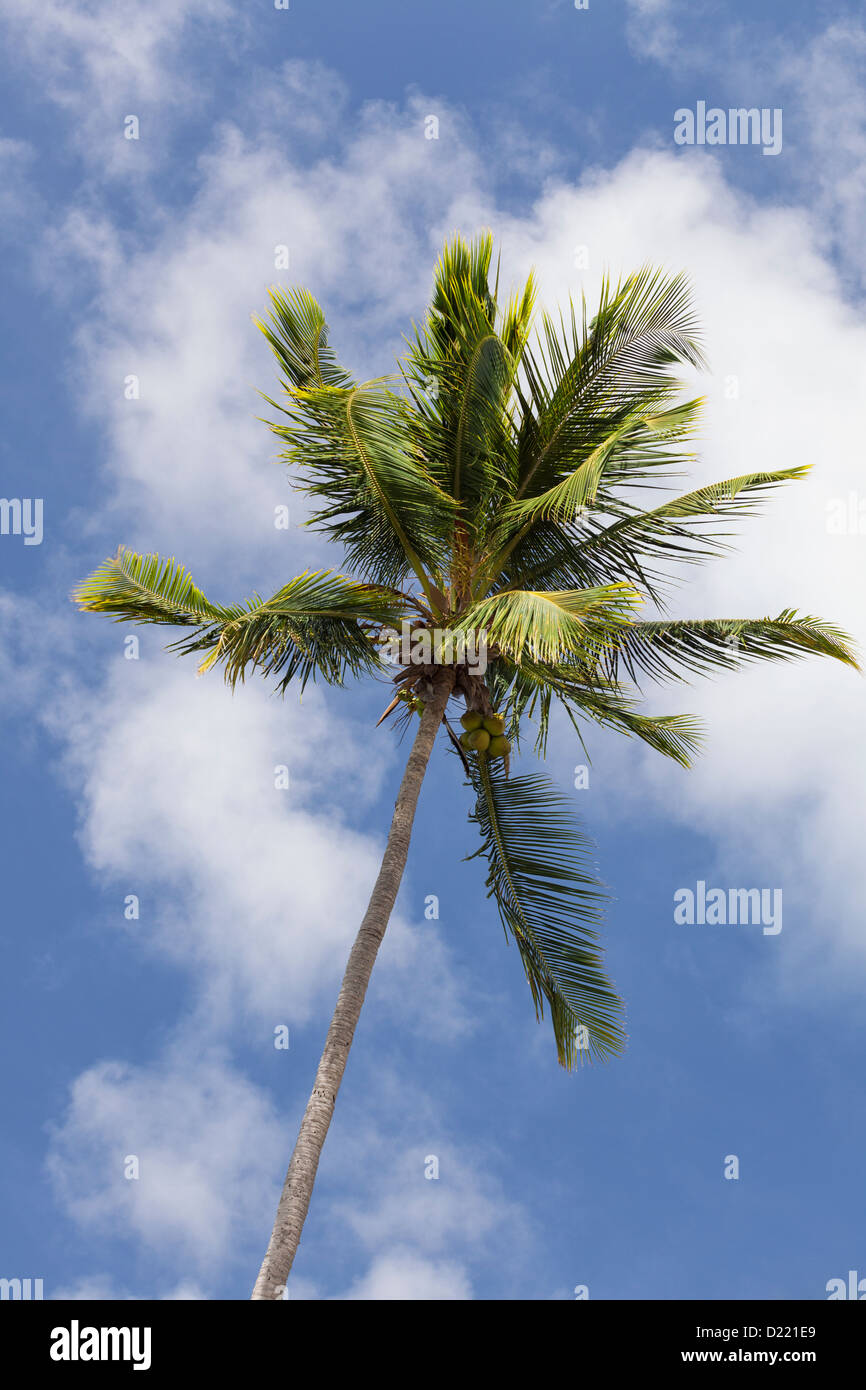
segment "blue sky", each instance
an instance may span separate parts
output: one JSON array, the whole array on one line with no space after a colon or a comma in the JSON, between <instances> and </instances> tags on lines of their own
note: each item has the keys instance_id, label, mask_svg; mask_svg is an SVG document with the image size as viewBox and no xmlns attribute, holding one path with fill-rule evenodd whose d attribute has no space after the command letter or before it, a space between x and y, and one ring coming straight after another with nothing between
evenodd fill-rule
<instances>
[{"instance_id":1,"label":"blue sky","mask_svg":"<svg viewBox=\"0 0 866 1390\"><path fill-rule=\"evenodd\" d=\"M859 83L866 33L855 6L760 1L743 10L666 0L408 5L173 3L73 3L36 12L22 0L0 0L6 37L0 127L4 285L2 495L44 501L42 544L0 535L4 1056L0 1276L45 1278L46 1297L248 1298L353 934L363 913L406 748L375 722L385 702L380 684L276 700L261 682L232 695L161 650L157 633L140 628L138 660L124 658L126 628L76 614L68 590L119 543L179 556L215 599L272 591L304 567L340 563L312 535L259 415L274 372L252 322L272 282L304 282L324 303L341 356L364 378L389 370L409 321L422 315L434 260L447 233L492 227L515 283L534 265L548 307L649 260L692 275L710 363L698 480L811 462L813 473L744 523L736 551L679 588L674 611L734 617L796 608L832 619L862 639L861 409L866 370L862 220L866 180L866 113ZM584 755L567 727L554 728L547 766L585 816L610 893L607 965L628 1005L629 1051L623 1060L565 1075L485 892L459 769L439 748L425 785L404 887L369 993L291 1283L292 1298L567 1299L585 1285L591 1298L826 1298L826 1281L866 1267L861 1153L864 1149L863 684L857 673L819 662L757 669L684 689L647 690L650 709L695 711L709 729L704 757L688 775L619 740L593 734L589 788L573 789ZM784 148L677 146L673 112L698 104L782 109ZM674 892L698 884L782 889L783 929L675 924ZM289 502L292 528L276 531L273 507ZM275 765L290 767L289 792L274 789ZM280 1023L291 1029L287 1053L272 1046ZM128 1154L139 1156L140 1178L123 1177ZM138 117L140 139L123 139L127 116Z\"/></svg>"}]
</instances>

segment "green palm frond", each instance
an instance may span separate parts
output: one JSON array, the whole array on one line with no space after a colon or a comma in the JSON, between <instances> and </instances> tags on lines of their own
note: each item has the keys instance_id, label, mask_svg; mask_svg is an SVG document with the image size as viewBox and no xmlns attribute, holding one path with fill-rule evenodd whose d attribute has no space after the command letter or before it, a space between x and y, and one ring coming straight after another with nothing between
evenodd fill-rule
<instances>
[{"instance_id":1,"label":"green palm frond","mask_svg":"<svg viewBox=\"0 0 866 1390\"><path fill-rule=\"evenodd\" d=\"M505 519L508 524L519 526L521 535L527 522L552 519L571 522L579 511L596 499L601 482L610 461L616 457L617 449L641 428L641 418L628 413L625 418L612 425L597 445L558 480L544 491L513 502L506 508Z\"/></svg>"},{"instance_id":2,"label":"green palm frond","mask_svg":"<svg viewBox=\"0 0 866 1390\"><path fill-rule=\"evenodd\" d=\"M424 468L415 449L404 401L387 388L386 383L377 380L347 391L329 387L297 391L291 398L294 413L290 423L270 425L287 446L284 456L299 469L302 489L323 503L308 523L343 546L348 566L360 575L396 587L411 573L426 592L426 579L441 568L446 542L453 524L455 504Z\"/></svg>"},{"instance_id":3,"label":"green palm frond","mask_svg":"<svg viewBox=\"0 0 866 1390\"><path fill-rule=\"evenodd\" d=\"M631 621L632 610L639 597L628 585L613 584L597 588L556 592L528 592L512 590L494 594L471 605L465 614L458 631L484 630L489 643L518 661L524 653L542 662L557 662L567 654L579 655L587 664L595 664L600 650L609 639L609 635Z\"/></svg>"},{"instance_id":4,"label":"green palm frond","mask_svg":"<svg viewBox=\"0 0 866 1390\"><path fill-rule=\"evenodd\" d=\"M588 324L585 301L580 321L572 303L569 326L543 316L543 337L537 348L524 350L517 499L546 491L558 481L564 467L570 470L599 445L617 423L641 410L658 413L665 399L672 405L678 384L668 370L676 364L703 365L687 279L646 268L614 289L605 278L597 316Z\"/></svg>"},{"instance_id":5,"label":"green palm frond","mask_svg":"<svg viewBox=\"0 0 866 1390\"><path fill-rule=\"evenodd\" d=\"M374 639L381 629L399 625L407 611L404 598L380 587L362 584L329 571L304 573L285 585L267 601L255 595L244 605L227 611L222 621L172 645L178 653L205 652L198 669L201 673L218 664L223 667L226 680L233 688L252 668L267 676L281 675L280 689L284 691L290 682L298 679L302 690L310 678L319 677L332 684L342 684L348 671L355 676L378 669L381 663Z\"/></svg>"},{"instance_id":6,"label":"green palm frond","mask_svg":"<svg viewBox=\"0 0 866 1390\"><path fill-rule=\"evenodd\" d=\"M619 631L605 653L604 662L608 673L615 676L621 667L633 681L641 671L656 681L686 679L684 673L706 674L714 669L732 669L754 660L791 660L808 654L829 656L859 670L850 638L835 626L812 616L798 616L794 610L785 610L775 618L745 619L693 619L639 622Z\"/></svg>"},{"instance_id":7,"label":"green palm frond","mask_svg":"<svg viewBox=\"0 0 866 1390\"><path fill-rule=\"evenodd\" d=\"M535 775L508 779L494 771L482 756L472 773L477 802L471 818L478 824L489 869L487 887L497 905L504 928L516 942L539 1020L543 1017L545 1000L549 1006L559 1063L569 1070L586 1056L603 1060L624 1052L623 1005L604 974L600 944L601 906L606 896L592 869L590 847L567 801L547 779Z\"/></svg>"},{"instance_id":8,"label":"green palm frond","mask_svg":"<svg viewBox=\"0 0 866 1390\"><path fill-rule=\"evenodd\" d=\"M355 621L321 616L290 616L271 610L264 604L243 617L172 644L168 648L180 654L203 653L198 669L200 674L217 665L222 665L225 681L232 689L253 670L266 677L280 676L276 689L283 694L291 682L297 682L302 692L310 679L322 679L327 685L344 685L347 675L356 677L377 672L381 665L377 648L370 634Z\"/></svg>"},{"instance_id":9,"label":"green palm frond","mask_svg":"<svg viewBox=\"0 0 866 1390\"><path fill-rule=\"evenodd\" d=\"M651 715L641 711L635 692L630 692L614 681L572 666L550 663L537 663L524 656L517 665L505 658L495 661L488 675L488 683L495 706L505 713L509 736L520 747L520 720L533 721L537 727L535 749L540 756L545 757L552 713L557 706L562 707L585 750L585 724L589 722L641 740L658 752L688 769L702 742L702 725L693 715Z\"/></svg>"},{"instance_id":10,"label":"green palm frond","mask_svg":"<svg viewBox=\"0 0 866 1390\"><path fill-rule=\"evenodd\" d=\"M507 409L515 374L529 329L535 292L532 276L520 294L512 295L501 311L488 284L493 242L487 233L468 245L459 240L448 244L435 270L433 298L425 324L416 334L402 368L413 402L417 443L431 473L454 499L465 504L460 519L471 526L481 520L480 507L513 467L512 431Z\"/></svg>"},{"instance_id":11,"label":"green palm frond","mask_svg":"<svg viewBox=\"0 0 866 1390\"><path fill-rule=\"evenodd\" d=\"M287 391L327 387L350 389L354 384L352 377L340 365L328 339L328 330L323 311L311 294L301 287L288 289L272 288L268 291L272 307L265 319L253 318L268 341L280 365Z\"/></svg>"},{"instance_id":12,"label":"green palm frond","mask_svg":"<svg viewBox=\"0 0 866 1390\"><path fill-rule=\"evenodd\" d=\"M243 605L223 606L209 603L180 564L155 555L141 556L123 548L74 590L74 597L84 610L112 614L117 621L152 622L197 629L168 646L178 654L201 653L200 673L222 663L227 682L233 686L253 667L267 675L280 674L282 691L293 680L299 680L302 688L311 677L320 676L331 684L342 684L347 671L355 675L380 669L380 658L374 639L381 629L399 625L407 614L407 597L379 586L362 584L330 571L304 573L285 585L267 601L255 595Z\"/></svg>"},{"instance_id":13,"label":"green palm frond","mask_svg":"<svg viewBox=\"0 0 866 1390\"><path fill-rule=\"evenodd\" d=\"M187 626L223 620L228 610L211 603L197 587L184 567L172 558L164 560L154 554L141 556L121 545L116 555L105 560L96 571L73 590L72 597L83 611L111 614L116 620L138 623L150 622Z\"/></svg>"},{"instance_id":14,"label":"green palm frond","mask_svg":"<svg viewBox=\"0 0 866 1390\"><path fill-rule=\"evenodd\" d=\"M648 560L691 561L722 550L722 538L717 532L705 533L691 529L696 525L715 526L719 519L745 516L754 509L778 486L805 477L809 471L808 465L789 469L757 472L720 481L678 496L650 510L631 508L611 524L594 527L591 521L577 546L580 564L589 567L601 565L620 571L629 569L631 557L638 556L645 564Z\"/></svg>"},{"instance_id":15,"label":"green palm frond","mask_svg":"<svg viewBox=\"0 0 866 1390\"><path fill-rule=\"evenodd\" d=\"M505 546L509 570L515 570L520 577L514 583L556 587L566 584L578 586L608 583L617 578L633 584L654 601L659 601L672 576L662 567L697 563L725 551L730 536L717 530L720 520L749 515L776 486L805 477L809 466L759 472L728 479L677 496L649 511L606 496L603 507L586 509L571 528L547 517L525 528L519 544Z\"/></svg>"},{"instance_id":16,"label":"green palm frond","mask_svg":"<svg viewBox=\"0 0 866 1390\"><path fill-rule=\"evenodd\" d=\"M513 380L514 364L497 332L479 324L478 336L467 341L460 355L440 361L415 350L406 366L416 383L432 383L436 386L432 403L417 434L418 446L445 490L456 500L475 508L502 479L501 458L508 458L509 443L503 413Z\"/></svg>"},{"instance_id":17,"label":"green palm frond","mask_svg":"<svg viewBox=\"0 0 866 1390\"><path fill-rule=\"evenodd\" d=\"M534 273L530 272L524 284L523 289L512 293L506 302L502 311L499 333L509 355L514 361L520 361L528 340L534 313L537 295L537 283Z\"/></svg>"}]
</instances>

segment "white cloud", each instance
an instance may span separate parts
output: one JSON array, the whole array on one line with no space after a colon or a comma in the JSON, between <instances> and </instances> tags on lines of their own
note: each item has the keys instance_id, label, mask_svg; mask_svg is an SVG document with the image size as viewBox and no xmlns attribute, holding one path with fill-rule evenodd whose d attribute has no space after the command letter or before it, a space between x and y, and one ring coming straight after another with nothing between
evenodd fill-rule
<instances>
[{"instance_id":1,"label":"white cloud","mask_svg":"<svg viewBox=\"0 0 866 1390\"><path fill-rule=\"evenodd\" d=\"M479 163L462 139L458 118L443 110L440 141L424 140L425 102L414 97L402 111L378 102L363 109L342 148L302 165L271 130L247 136L228 122L219 129L214 147L200 160L200 189L188 208L141 241L122 244L104 215L82 208L72 209L57 234L49 234L52 253L46 263L60 295L73 274L91 276L95 295L80 335L73 377L81 404L105 432L112 492L107 500L128 545L219 560L220 572L248 568L250 552L258 552L256 583L265 567L295 570L323 559L311 533L296 530L305 513L303 499L289 493L284 465L274 466L279 445L257 416L274 414L257 393L277 391L273 358L250 316L264 312L269 284L300 281L324 301L339 354L363 378L392 371L409 315L422 313L441 236L459 222L477 221ZM296 63L265 86L268 101L281 80L290 84L289 98L302 78ZM289 533L274 528L274 507L289 501L293 528ZM289 248L290 269L275 269L277 247ZM304 81L320 89L322 80L315 65L304 69ZM139 398L127 400L125 382L137 377Z\"/></svg>"},{"instance_id":2,"label":"white cloud","mask_svg":"<svg viewBox=\"0 0 866 1390\"><path fill-rule=\"evenodd\" d=\"M167 1293L160 1295L161 1299L168 1301L203 1301L208 1297L199 1284L191 1280L183 1280Z\"/></svg>"},{"instance_id":3,"label":"white cloud","mask_svg":"<svg viewBox=\"0 0 866 1390\"><path fill-rule=\"evenodd\" d=\"M74 761L81 770L85 811L83 842L90 864L131 894L140 888L142 919L134 928L154 947L207 973L210 1008L230 990L246 1007L288 1013L292 1022L306 1022L323 985L332 985L363 911L376 866L375 845L345 826L347 810L370 797L376 768L364 762L342 719L328 716L322 695L311 690L300 707L297 700L277 701L259 681L231 696L218 677L195 680L191 661L175 667L146 657L138 663L119 660L105 703L97 711L89 697L80 703L78 723L67 723ZM278 766L288 767L289 789L276 789Z\"/></svg>"},{"instance_id":4,"label":"white cloud","mask_svg":"<svg viewBox=\"0 0 866 1390\"><path fill-rule=\"evenodd\" d=\"M451 1144L431 1137L429 1155L418 1149L407 1149L396 1159L382 1164L383 1154L379 1157L378 1203L361 1207L348 1203L342 1208L347 1221L367 1247L374 1250L386 1243L421 1246L426 1254L442 1254L461 1244L479 1251L503 1225L518 1225L521 1217L517 1206L506 1201L498 1185L483 1169L481 1163L472 1163ZM437 1177L426 1177L435 1158ZM368 1182L364 1197L371 1196Z\"/></svg>"},{"instance_id":5,"label":"white cloud","mask_svg":"<svg viewBox=\"0 0 866 1390\"><path fill-rule=\"evenodd\" d=\"M31 182L31 169L36 153L28 142L16 139L0 137L0 234L5 238L22 232L27 217L32 216L36 205L35 196Z\"/></svg>"},{"instance_id":6,"label":"white cloud","mask_svg":"<svg viewBox=\"0 0 866 1390\"><path fill-rule=\"evenodd\" d=\"M272 1199L275 1179L285 1155L285 1136L269 1099L214 1054L195 1056L185 1051L149 1068L136 1068L117 1062L102 1062L90 1068L74 1081L68 1111L54 1132L47 1166L59 1199L73 1220L95 1231L136 1240L166 1256L186 1261L198 1269L216 1268L247 1251L251 1230L257 1230ZM132 1157L138 1161L138 1176L127 1177Z\"/></svg>"},{"instance_id":7,"label":"white cloud","mask_svg":"<svg viewBox=\"0 0 866 1390\"><path fill-rule=\"evenodd\" d=\"M866 211L866 113L862 77L866 55L866 26L849 19L835 23L805 46L787 47L779 61L779 79L799 107L798 144L793 151L805 199L814 212L816 228L831 250L859 277L861 285L866 282L866 259L861 232Z\"/></svg>"},{"instance_id":8,"label":"white cloud","mask_svg":"<svg viewBox=\"0 0 866 1390\"><path fill-rule=\"evenodd\" d=\"M376 1258L364 1276L355 1281L344 1297L350 1300L395 1301L438 1301L469 1300L473 1297L471 1281L465 1269L455 1261L425 1259L412 1251L394 1250Z\"/></svg>"},{"instance_id":9,"label":"white cloud","mask_svg":"<svg viewBox=\"0 0 866 1390\"><path fill-rule=\"evenodd\" d=\"M53 1127L47 1168L57 1196L69 1218L90 1232L139 1243L159 1257L161 1267L191 1271L176 1286L156 1296L174 1299L207 1298L207 1285L242 1263L252 1267L271 1218L291 1135L267 1096L244 1078L209 1045L198 1045L189 1032L153 1064L135 1067L114 1061L95 1064L75 1080L64 1118ZM343 1252L354 1244L367 1267L342 1291L293 1273L290 1299L469 1299L484 1268L523 1270L532 1244L524 1209L503 1192L490 1153L478 1154L443 1137L443 1121L430 1097L413 1084L410 1093L400 1065L375 1064L361 1092L339 1108L339 1120L326 1151L317 1199L324 1211L326 1239L337 1240ZM50 1295L57 1298L114 1299L153 1296L146 1290L133 1295L107 1276L86 1276ZM429 1134L426 1147L402 1146L406 1134ZM131 1157L138 1161L138 1177L127 1177ZM398 1110L392 1111L395 1083L400 1091Z\"/></svg>"},{"instance_id":10,"label":"white cloud","mask_svg":"<svg viewBox=\"0 0 866 1390\"><path fill-rule=\"evenodd\" d=\"M390 1077L378 1070L372 1084L365 1088L363 1114L357 1103L343 1119L341 1152L329 1155L330 1185L336 1175L340 1181L339 1195L331 1200L331 1221L348 1235L353 1232L370 1264L338 1298L355 1300L398 1299L472 1299L476 1281L495 1268L497 1275L526 1270L532 1250L532 1239L524 1209L506 1195L496 1174L493 1153L476 1153L444 1137L442 1118L435 1104L422 1093L403 1100L398 1113L389 1113ZM406 1135L428 1134L424 1147L401 1144ZM292 1282L291 1298L310 1296L302 1288L298 1291Z\"/></svg>"},{"instance_id":11,"label":"white cloud","mask_svg":"<svg viewBox=\"0 0 866 1390\"><path fill-rule=\"evenodd\" d=\"M247 94L247 105L235 113L235 120L248 132L254 129L263 140L270 132L279 131L279 138L284 146L289 133L294 143L301 136L318 140L325 136L339 133L349 97L349 87L337 72L319 60L290 59L275 69L263 69Z\"/></svg>"},{"instance_id":12,"label":"white cloud","mask_svg":"<svg viewBox=\"0 0 866 1390\"><path fill-rule=\"evenodd\" d=\"M166 112L196 103L195 88L184 75L183 66L199 37L218 35L223 25L236 30L240 14L228 0L153 0L146 5L105 0L73 0L61 6L35 6L28 0L0 0L0 20L5 22L8 46L39 80L42 92L68 116L67 133L78 149L99 166L100 175L136 173L158 159L167 134ZM145 123L141 140L124 139L124 119L131 113Z\"/></svg>"},{"instance_id":13,"label":"white cloud","mask_svg":"<svg viewBox=\"0 0 866 1390\"><path fill-rule=\"evenodd\" d=\"M323 1008L330 1007L375 877L387 826L375 837L351 827L371 803L394 758L390 730L378 730L377 757L369 757L371 733L341 711L341 693L309 689L302 700L274 698L261 679L230 693L215 673L197 680L191 660L175 664L143 646L141 661L124 661L119 644L116 664L100 702L90 692L72 691L45 718L67 745L67 772L82 798L82 845L92 868L117 886L120 900L133 893L141 900L140 918L127 923L131 949L154 951L190 969L197 993L196 1026L219 1031L249 1013L261 1024L303 1027ZM425 994L407 1007L414 1026L447 1041L465 1031L470 1022L441 937L407 923L398 910L390 926L377 973L409 979L425 960ZM389 988L376 985L377 1007L390 1009ZM283 767L288 771L289 788L278 787ZM403 1009L401 990L393 1007Z\"/></svg>"},{"instance_id":14,"label":"white cloud","mask_svg":"<svg viewBox=\"0 0 866 1390\"><path fill-rule=\"evenodd\" d=\"M771 31L754 16L710 14L680 0L627 0L630 16L626 31L634 52L665 65L676 80L686 106L701 98L711 105L779 108L782 112L784 165L778 167L794 197L810 212L815 243L834 257L861 287L866 283L866 267L861 230L866 210L866 104L863 99L862 74L866 44L866 26L852 14L839 18L803 41L781 26Z\"/></svg>"},{"instance_id":15,"label":"white cloud","mask_svg":"<svg viewBox=\"0 0 866 1390\"><path fill-rule=\"evenodd\" d=\"M663 61L670 61L673 49L678 46L679 35L676 24L676 13L673 0L626 0L627 16L626 32L631 46L637 54Z\"/></svg>"}]
</instances>

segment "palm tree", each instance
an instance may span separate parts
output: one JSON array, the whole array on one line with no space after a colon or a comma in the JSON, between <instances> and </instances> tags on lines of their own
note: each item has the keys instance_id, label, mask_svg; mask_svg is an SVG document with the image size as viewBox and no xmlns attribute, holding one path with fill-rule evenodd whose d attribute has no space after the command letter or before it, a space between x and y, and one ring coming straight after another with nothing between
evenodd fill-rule
<instances>
[{"instance_id":1,"label":"palm tree","mask_svg":"<svg viewBox=\"0 0 866 1390\"><path fill-rule=\"evenodd\" d=\"M676 364L703 365L687 281L648 268L615 286L605 279L594 318L572 304L567 318L543 315L531 345L535 284L502 300L491 278L492 238L486 233L470 244L457 237L443 248L426 320L407 342L398 377L358 384L333 354L322 309L304 289L272 290L269 314L259 325L277 357L283 393L271 426L315 507L310 523L342 547L346 571L304 572L273 595L226 607L209 601L177 563L120 549L73 594L81 607L126 621L169 624L186 630L170 649L202 655L200 670L220 665L231 688L252 669L277 679L280 692L318 677L332 685L383 672L381 646L397 629L408 638L387 711L407 726L420 716L395 806L382 864L349 960L252 1299L280 1299L291 1268L366 989L404 871L420 786L441 726L471 786L489 888L526 974L537 1018L549 1009L559 1064L569 1070L585 1058L607 1059L625 1048L621 1001L604 975L599 937L603 892L593 873L591 850L562 793L536 772L510 777L509 754L533 723L536 753L544 756L553 707L562 707L582 741L588 723L620 730L687 767L700 735L692 717L648 714L640 709L640 677L662 680L814 652L855 665L846 636L828 623L787 610L770 619L666 618L664 595L677 569L725 550L719 520L742 515L776 485L804 476L803 467L748 474L647 505L648 491L678 474L700 409L670 373ZM464 703L466 732L459 738L446 715L451 700ZM486 642L486 662L471 663L471 641Z\"/></svg>"}]
</instances>

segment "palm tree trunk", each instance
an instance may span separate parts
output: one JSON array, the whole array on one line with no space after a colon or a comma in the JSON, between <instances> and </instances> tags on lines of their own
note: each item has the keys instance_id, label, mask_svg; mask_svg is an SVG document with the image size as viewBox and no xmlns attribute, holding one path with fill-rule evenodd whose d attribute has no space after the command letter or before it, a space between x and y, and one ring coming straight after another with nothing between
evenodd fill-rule
<instances>
[{"instance_id":1,"label":"palm tree trunk","mask_svg":"<svg viewBox=\"0 0 866 1390\"><path fill-rule=\"evenodd\" d=\"M434 678L398 794L385 852L366 912L350 954L311 1095L305 1111L281 1195L270 1241L251 1298L255 1300L281 1300L307 1214L320 1158L376 956L390 918L405 867L419 793L440 724L454 685L454 669L444 667Z\"/></svg>"}]
</instances>

